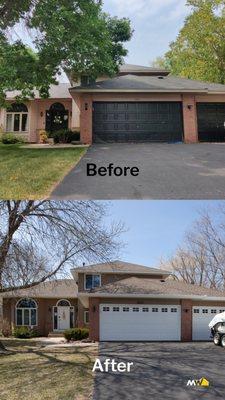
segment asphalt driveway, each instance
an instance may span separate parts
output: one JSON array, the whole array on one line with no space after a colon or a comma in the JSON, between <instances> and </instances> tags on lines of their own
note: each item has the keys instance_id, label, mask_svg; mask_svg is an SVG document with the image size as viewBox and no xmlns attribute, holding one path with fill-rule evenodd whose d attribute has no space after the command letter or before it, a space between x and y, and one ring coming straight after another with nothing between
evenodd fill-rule
<instances>
[{"instance_id":1,"label":"asphalt driveway","mask_svg":"<svg viewBox=\"0 0 225 400\"><path fill-rule=\"evenodd\" d=\"M179 144L123 144L93 145L78 164L64 179L56 188L52 193L51 197L55 199L72 199L76 200L83 199L225 199L225 144L195 144L191 145ZM94 163L99 167L107 166L111 162L116 166L125 167L138 167L140 171L139 176L128 176L124 177L108 176L87 176L87 163Z\"/></svg>"},{"instance_id":2,"label":"asphalt driveway","mask_svg":"<svg viewBox=\"0 0 225 400\"><path fill-rule=\"evenodd\" d=\"M224 378L225 364L225 350L220 347L217 347L212 343L109 343L100 343L100 358L102 362L107 358L115 359L117 361L134 362L134 367L130 373L105 373L97 372L95 377L94 394L94 400L145 400L149 399L160 400L195 400L199 399L214 400L225 399L225 382ZM203 377L210 381L210 387L206 388L198 387L187 387L187 381L190 379L200 379Z\"/></svg>"}]
</instances>

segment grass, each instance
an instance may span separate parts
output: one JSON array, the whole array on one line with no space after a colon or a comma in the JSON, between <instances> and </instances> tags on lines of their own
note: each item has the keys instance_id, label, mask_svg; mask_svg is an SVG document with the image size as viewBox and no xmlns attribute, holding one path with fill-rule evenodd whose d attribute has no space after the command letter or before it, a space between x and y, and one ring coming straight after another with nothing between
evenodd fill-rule
<instances>
[{"instance_id":1,"label":"grass","mask_svg":"<svg viewBox=\"0 0 225 400\"><path fill-rule=\"evenodd\" d=\"M0 199L34 199L45 198L49 196L53 188L64 176L80 159L85 154L86 150L85 148L77 148L37 149L23 148L19 145L8 145L0 144Z\"/></svg>"},{"instance_id":2,"label":"grass","mask_svg":"<svg viewBox=\"0 0 225 400\"><path fill-rule=\"evenodd\" d=\"M0 396L1 400L19 400L23 399L30 400L87 400L92 398L93 386L93 378L92 369L94 360L97 355L97 347L89 347L53 348L49 349L41 347L40 342L35 342L31 340L23 340L15 339L11 340L0 338L10 352L5 354L0 355Z\"/></svg>"}]
</instances>

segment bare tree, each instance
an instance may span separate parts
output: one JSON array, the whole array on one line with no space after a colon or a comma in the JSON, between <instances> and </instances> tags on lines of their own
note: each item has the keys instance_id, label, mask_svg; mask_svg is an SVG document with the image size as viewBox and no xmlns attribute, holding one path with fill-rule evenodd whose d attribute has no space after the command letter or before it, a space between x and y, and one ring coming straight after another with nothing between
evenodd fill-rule
<instances>
[{"instance_id":1,"label":"bare tree","mask_svg":"<svg viewBox=\"0 0 225 400\"><path fill-rule=\"evenodd\" d=\"M200 212L200 216L186 234L183 242L178 248L174 256L167 260L160 263L160 267L170 269L181 279L188 283L198 284L200 286L206 286L212 288L225 289L225 208L224 204L221 204L215 208L205 209Z\"/></svg>"},{"instance_id":2,"label":"bare tree","mask_svg":"<svg viewBox=\"0 0 225 400\"><path fill-rule=\"evenodd\" d=\"M88 201L80 201L76 202L68 201L57 202L48 200L42 201L0 201L0 291L9 291L14 289L31 287L54 277L58 274L83 261L107 261L118 255L121 245L118 239L123 229L123 224L119 223L113 224L109 227L104 227L104 218L107 212L107 205L104 203Z\"/></svg>"}]
</instances>

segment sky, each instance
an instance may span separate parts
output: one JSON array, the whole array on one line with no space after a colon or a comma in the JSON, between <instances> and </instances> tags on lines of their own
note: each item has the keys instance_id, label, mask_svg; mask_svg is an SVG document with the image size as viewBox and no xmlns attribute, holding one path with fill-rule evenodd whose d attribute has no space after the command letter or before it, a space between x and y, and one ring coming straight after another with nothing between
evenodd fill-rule
<instances>
[{"instance_id":1,"label":"sky","mask_svg":"<svg viewBox=\"0 0 225 400\"><path fill-rule=\"evenodd\" d=\"M148 266L157 267L161 258L165 258L173 255L178 245L182 243L185 233L192 225L195 220L199 218L199 214L202 209L213 208L220 204L216 201L108 201L110 214L106 221L108 225L113 221L120 221L125 223L126 228L126 232L122 234L121 239L126 245L120 257L121 260Z\"/></svg>"},{"instance_id":2,"label":"sky","mask_svg":"<svg viewBox=\"0 0 225 400\"><path fill-rule=\"evenodd\" d=\"M163 56L165 52L169 49L169 44L176 39L176 37L183 25L185 17L190 12L190 8L186 6L186 0L104 0L104 10L114 16L130 18L134 32L133 37L129 43L127 43L125 47L129 50L129 54L126 60L127 63L144 65L150 65L153 60L159 56Z\"/></svg>"}]
</instances>

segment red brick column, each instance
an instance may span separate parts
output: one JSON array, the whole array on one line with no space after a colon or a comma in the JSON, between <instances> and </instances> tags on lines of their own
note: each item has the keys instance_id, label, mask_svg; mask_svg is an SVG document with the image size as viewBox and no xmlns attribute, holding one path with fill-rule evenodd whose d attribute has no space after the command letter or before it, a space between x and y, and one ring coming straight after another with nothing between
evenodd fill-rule
<instances>
[{"instance_id":1,"label":"red brick column","mask_svg":"<svg viewBox=\"0 0 225 400\"><path fill-rule=\"evenodd\" d=\"M100 299L96 298L89 298L89 323L90 335L90 339L95 341L99 341L99 326L100 322L99 313L99 309Z\"/></svg>"},{"instance_id":2,"label":"red brick column","mask_svg":"<svg viewBox=\"0 0 225 400\"><path fill-rule=\"evenodd\" d=\"M181 303L181 341L183 342L187 342L192 341L192 300L182 300Z\"/></svg>"},{"instance_id":3,"label":"red brick column","mask_svg":"<svg viewBox=\"0 0 225 400\"><path fill-rule=\"evenodd\" d=\"M82 143L85 144L92 144L92 107L93 109L92 100L92 96L88 94L84 94L81 98L80 109L80 133L81 137L80 138Z\"/></svg>"},{"instance_id":4,"label":"red brick column","mask_svg":"<svg viewBox=\"0 0 225 400\"><path fill-rule=\"evenodd\" d=\"M194 143L198 142L198 136L197 119L196 104L194 95L184 94L183 97L183 115L184 135L184 139L185 143Z\"/></svg>"}]
</instances>

